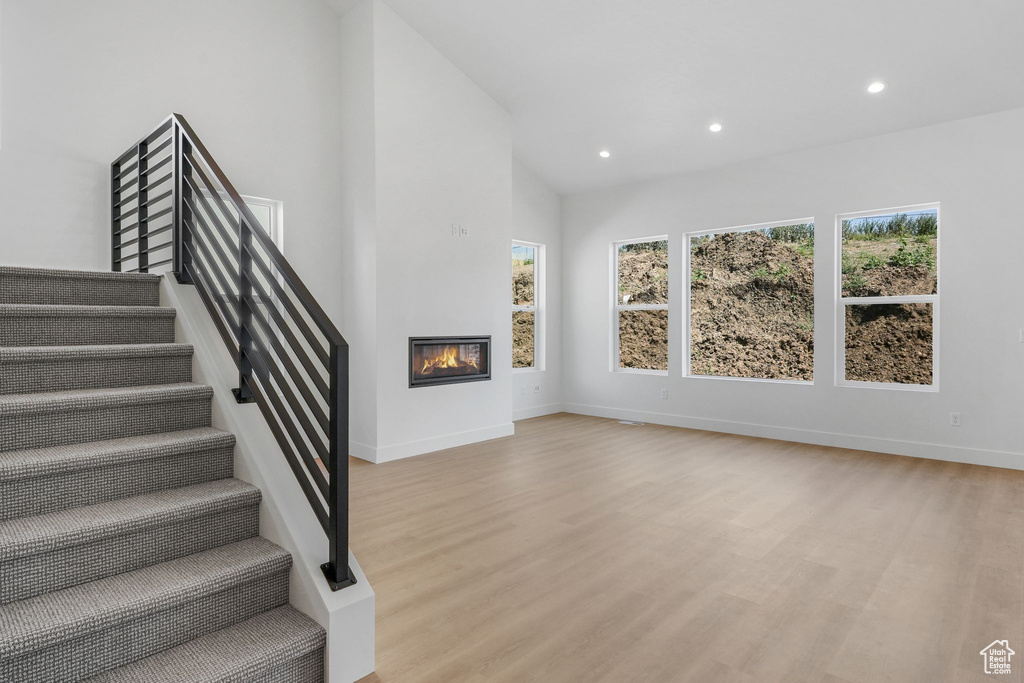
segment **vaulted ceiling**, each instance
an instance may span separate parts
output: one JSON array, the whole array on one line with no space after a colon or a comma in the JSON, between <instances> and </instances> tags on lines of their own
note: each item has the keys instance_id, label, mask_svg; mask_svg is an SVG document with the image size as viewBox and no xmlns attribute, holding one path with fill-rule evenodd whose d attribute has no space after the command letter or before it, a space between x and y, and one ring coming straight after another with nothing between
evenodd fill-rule
<instances>
[{"instance_id":1,"label":"vaulted ceiling","mask_svg":"<svg viewBox=\"0 0 1024 683\"><path fill-rule=\"evenodd\" d=\"M387 4L511 113L516 157L564 194L876 135L1024 106L1024 0L1015 0L605 0L385 0ZM880 95L869 95L865 88L876 79L889 85ZM343 13L359 0L328 0ZM712 134L707 127L717 120L724 128ZM597 156L602 148L611 152L607 160Z\"/></svg>"}]
</instances>

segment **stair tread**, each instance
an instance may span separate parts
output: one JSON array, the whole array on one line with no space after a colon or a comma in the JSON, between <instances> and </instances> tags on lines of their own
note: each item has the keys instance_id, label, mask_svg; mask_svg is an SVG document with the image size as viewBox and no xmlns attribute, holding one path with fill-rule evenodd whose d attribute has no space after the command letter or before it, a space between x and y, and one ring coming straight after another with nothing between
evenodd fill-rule
<instances>
[{"instance_id":1,"label":"stair tread","mask_svg":"<svg viewBox=\"0 0 1024 683\"><path fill-rule=\"evenodd\" d=\"M140 273L130 273L107 271L99 271L68 269L57 269L37 267L11 266L0 266L0 276L43 276L57 278L86 279L115 280L127 281L131 280L152 282L160 279L160 274Z\"/></svg>"},{"instance_id":2,"label":"stair tread","mask_svg":"<svg viewBox=\"0 0 1024 683\"><path fill-rule=\"evenodd\" d=\"M169 343L151 343L147 344L72 345L0 347L0 361L11 362L42 361L67 357L77 359L103 359L137 357L189 356L193 354L193 348L191 344Z\"/></svg>"},{"instance_id":3,"label":"stair tread","mask_svg":"<svg viewBox=\"0 0 1024 683\"><path fill-rule=\"evenodd\" d=\"M198 398L206 398L212 396L213 390L210 386L189 382L181 382L169 384L126 387L76 389L51 392L0 395L0 417L70 409L93 408L114 405L149 403L175 399Z\"/></svg>"},{"instance_id":4,"label":"stair tread","mask_svg":"<svg viewBox=\"0 0 1024 683\"><path fill-rule=\"evenodd\" d=\"M169 307L137 305L98 305L1 303L0 303L0 317L9 316L66 317L151 317L158 318L175 317L176 309Z\"/></svg>"},{"instance_id":5,"label":"stair tread","mask_svg":"<svg viewBox=\"0 0 1024 683\"><path fill-rule=\"evenodd\" d=\"M278 546L260 537L249 539L144 568L0 606L0 659L17 656L89 634L222 591L236 585L287 570L291 565L291 556Z\"/></svg>"},{"instance_id":6,"label":"stair tread","mask_svg":"<svg viewBox=\"0 0 1024 683\"><path fill-rule=\"evenodd\" d=\"M0 482L30 478L116 464L120 462L153 459L183 451L201 451L233 446L235 442L234 434L209 427L128 437L117 439L79 443L16 451L0 452Z\"/></svg>"},{"instance_id":7,"label":"stair tread","mask_svg":"<svg viewBox=\"0 0 1024 683\"><path fill-rule=\"evenodd\" d=\"M210 683L227 679L240 681L251 680L267 667L307 654L324 647L326 638L324 629L310 618L289 606L283 606L222 630L207 635L89 679L89 683L135 683L139 681L150 683L177 683L184 681Z\"/></svg>"},{"instance_id":8,"label":"stair tread","mask_svg":"<svg viewBox=\"0 0 1024 683\"><path fill-rule=\"evenodd\" d=\"M258 504L262 497L259 489L245 482L230 478L40 515L0 521L0 562L90 543L106 538L127 534L180 520L208 515L238 507Z\"/></svg>"}]
</instances>

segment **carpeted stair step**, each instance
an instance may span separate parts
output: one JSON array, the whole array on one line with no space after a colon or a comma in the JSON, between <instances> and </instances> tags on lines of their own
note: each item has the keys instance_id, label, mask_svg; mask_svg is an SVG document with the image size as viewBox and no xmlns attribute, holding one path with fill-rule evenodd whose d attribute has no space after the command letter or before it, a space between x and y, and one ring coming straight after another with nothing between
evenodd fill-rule
<instances>
[{"instance_id":1,"label":"carpeted stair step","mask_svg":"<svg viewBox=\"0 0 1024 683\"><path fill-rule=\"evenodd\" d=\"M0 451L21 450L191 429L210 425L212 387L189 383L180 383L155 386L78 390L48 393L0 395Z\"/></svg>"},{"instance_id":2,"label":"carpeted stair step","mask_svg":"<svg viewBox=\"0 0 1024 683\"><path fill-rule=\"evenodd\" d=\"M173 343L175 309L166 307L0 304L0 346L52 346L77 345Z\"/></svg>"},{"instance_id":3,"label":"carpeted stair step","mask_svg":"<svg viewBox=\"0 0 1024 683\"><path fill-rule=\"evenodd\" d=\"M0 520L42 514L226 478L232 477L235 435L208 427L197 429L19 451L0 452Z\"/></svg>"},{"instance_id":4,"label":"carpeted stair step","mask_svg":"<svg viewBox=\"0 0 1024 683\"><path fill-rule=\"evenodd\" d=\"M0 588L0 605L167 561L256 536L258 532L258 509L261 498L260 490L235 478L216 481L43 515L0 521Z\"/></svg>"},{"instance_id":5,"label":"carpeted stair step","mask_svg":"<svg viewBox=\"0 0 1024 683\"><path fill-rule=\"evenodd\" d=\"M324 650L326 637L323 627L287 605L241 623L90 679L88 683L179 683L186 681L193 683L322 683L324 679Z\"/></svg>"},{"instance_id":6,"label":"carpeted stair step","mask_svg":"<svg viewBox=\"0 0 1024 683\"><path fill-rule=\"evenodd\" d=\"M43 392L75 389L121 387L187 382L191 381L193 348L186 344L136 344L126 345L30 346L0 347L0 394Z\"/></svg>"},{"instance_id":7,"label":"carpeted stair step","mask_svg":"<svg viewBox=\"0 0 1024 683\"><path fill-rule=\"evenodd\" d=\"M0 681L79 681L229 627L288 603L288 573L292 562L289 553L258 537L131 572L121 574L0 607Z\"/></svg>"},{"instance_id":8,"label":"carpeted stair step","mask_svg":"<svg viewBox=\"0 0 1024 683\"><path fill-rule=\"evenodd\" d=\"M67 304L110 306L157 306L159 302L159 275L48 269L0 266L0 303Z\"/></svg>"}]
</instances>

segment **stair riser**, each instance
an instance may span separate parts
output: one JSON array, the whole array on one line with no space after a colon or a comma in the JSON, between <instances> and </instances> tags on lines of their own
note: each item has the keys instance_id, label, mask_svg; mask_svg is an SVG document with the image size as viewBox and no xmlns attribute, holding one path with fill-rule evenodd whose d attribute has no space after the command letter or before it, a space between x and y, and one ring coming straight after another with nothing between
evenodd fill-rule
<instances>
[{"instance_id":1,"label":"stair riser","mask_svg":"<svg viewBox=\"0 0 1024 683\"><path fill-rule=\"evenodd\" d=\"M288 570L245 581L213 595L198 597L193 601L91 633L70 630L60 639L47 647L0 661L0 681L78 681L240 622L285 604L288 600Z\"/></svg>"},{"instance_id":2,"label":"stair riser","mask_svg":"<svg viewBox=\"0 0 1024 683\"><path fill-rule=\"evenodd\" d=\"M245 678L245 681L255 683L322 683L325 679L325 655L322 648L305 655L279 664L271 670Z\"/></svg>"},{"instance_id":3,"label":"stair riser","mask_svg":"<svg viewBox=\"0 0 1024 683\"><path fill-rule=\"evenodd\" d=\"M196 453L180 453L158 458L139 460L27 479L0 482L0 499L5 502L0 508L0 520L43 514L227 478L233 474L233 447L229 446Z\"/></svg>"},{"instance_id":4,"label":"stair riser","mask_svg":"<svg viewBox=\"0 0 1024 683\"><path fill-rule=\"evenodd\" d=\"M0 605L156 564L253 537L258 534L258 500L251 504L197 517L174 521L155 528L137 529L95 542L20 558L0 564L0 574L6 578L0 586Z\"/></svg>"},{"instance_id":5,"label":"stair riser","mask_svg":"<svg viewBox=\"0 0 1024 683\"><path fill-rule=\"evenodd\" d=\"M0 275L0 303L63 305L112 305L155 306L159 305L159 280L133 279L75 278L28 274Z\"/></svg>"},{"instance_id":6,"label":"stair riser","mask_svg":"<svg viewBox=\"0 0 1024 683\"><path fill-rule=\"evenodd\" d=\"M69 315L65 316L5 315L0 320L0 346L55 346L78 345L169 343L174 342L174 318L170 316L137 316Z\"/></svg>"},{"instance_id":7,"label":"stair riser","mask_svg":"<svg viewBox=\"0 0 1024 683\"><path fill-rule=\"evenodd\" d=\"M192 378L191 356L174 355L105 359L87 358L9 363L0 374L0 394L12 394L96 388L109 388L190 382Z\"/></svg>"},{"instance_id":8,"label":"stair riser","mask_svg":"<svg viewBox=\"0 0 1024 683\"><path fill-rule=\"evenodd\" d=\"M103 440L205 427L210 425L210 397L174 401L97 407L92 409L67 410L0 417L0 451L27 449Z\"/></svg>"}]
</instances>

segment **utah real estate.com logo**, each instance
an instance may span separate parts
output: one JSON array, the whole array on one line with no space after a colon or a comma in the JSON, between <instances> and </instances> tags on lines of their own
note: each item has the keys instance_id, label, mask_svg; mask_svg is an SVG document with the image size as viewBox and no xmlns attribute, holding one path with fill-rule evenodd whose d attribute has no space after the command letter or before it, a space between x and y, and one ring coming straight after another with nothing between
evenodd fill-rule
<instances>
[{"instance_id":1,"label":"utah real estate.com logo","mask_svg":"<svg viewBox=\"0 0 1024 683\"><path fill-rule=\"evenodd\" d=\"M980 653L984 659L984 674L1011 674L1011 657L1016 653L1008 646L1008 640L996 640L986 647Z\"/></svg>"}]
</instances>

